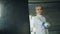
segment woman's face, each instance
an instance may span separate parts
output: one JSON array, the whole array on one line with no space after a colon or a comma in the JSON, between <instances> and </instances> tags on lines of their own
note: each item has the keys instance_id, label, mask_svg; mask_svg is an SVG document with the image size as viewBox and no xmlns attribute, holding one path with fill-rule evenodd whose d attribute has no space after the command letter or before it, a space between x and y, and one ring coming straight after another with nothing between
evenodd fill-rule
<instances>
[{"instance_id":1,"label":"woman's face","mask_svg":"<svg viewBox=\"0 0 60 34\"><path fill-rule=\"evenodd\" d=\"M36 8L36 13L38 14L42 14L43 11L41 7L39 6L37 7Z\"/></svg>"}]
</instances>

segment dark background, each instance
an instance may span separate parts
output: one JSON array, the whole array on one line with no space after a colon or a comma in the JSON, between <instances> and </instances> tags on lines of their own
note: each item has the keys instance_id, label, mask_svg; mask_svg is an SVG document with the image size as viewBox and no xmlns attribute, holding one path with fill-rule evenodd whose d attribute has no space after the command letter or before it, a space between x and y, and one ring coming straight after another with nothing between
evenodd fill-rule
<instances>
[{"instance_id":1,"label":"dark background","mask_svg":"<svg viewBox=\"0 0 60 34\"><path fill-rule=\"evenodd\" d=\"M29 14L33 15L34 14L35 15L35 9L34 9L36 4L41 4L43 7L44 10L43 10L43 14L46 17L46 20L51 24L51 27L48 30L49 30L49 34L60 34L60 0L30 0L28 1L29 4L28 5L29 5ZM34 13L32 14L32 13Z\"/></svg>"},{"instance_id":2,"label":"dark background","mask_svg":"<svg viewBox=\"0 0 60 34\"><path fill-rule=\"evenodd\" d=\"M21 0L23 1L19 0L0 0L0 6L1 4L0 9L1 7L0 12L1 12L0 21L0 34L29 34L29 25L30 27L29 23L28 14L29 16L28 11L28 3L27 5L28 1L29 0Z\"/></svg>"}]
</instances>

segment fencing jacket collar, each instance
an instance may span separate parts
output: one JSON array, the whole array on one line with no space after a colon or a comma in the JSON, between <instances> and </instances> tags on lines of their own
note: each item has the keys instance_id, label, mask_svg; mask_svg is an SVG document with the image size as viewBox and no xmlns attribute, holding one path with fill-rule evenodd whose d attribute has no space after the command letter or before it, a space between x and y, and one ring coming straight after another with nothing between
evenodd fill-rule
<instances>
[{"instance_id":1,"label":"fencing jacket collar","mask_svg":"<svg viewBox=\"0 0 60 34\"><path fill-rule=\"evenodd\" d=\"M42 15L37 14L38 17L42 17Z\"/></svg>"}]
</instances>

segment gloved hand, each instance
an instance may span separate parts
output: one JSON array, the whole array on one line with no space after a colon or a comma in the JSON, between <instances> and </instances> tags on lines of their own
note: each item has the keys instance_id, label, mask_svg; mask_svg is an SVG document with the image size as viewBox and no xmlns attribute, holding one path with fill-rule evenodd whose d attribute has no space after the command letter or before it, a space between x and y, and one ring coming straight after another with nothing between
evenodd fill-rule
<instances>
[{"instance_id":1,"label":"gloved hand","mask_svg":"<svg viewBox=\"0 0 60 34\"><path fill-rule=\"evenodd\" d=\"M50 27L50 24L46 22L42 22L42 26L47 29L48 28Z\"/></svg>"}]
</instances>

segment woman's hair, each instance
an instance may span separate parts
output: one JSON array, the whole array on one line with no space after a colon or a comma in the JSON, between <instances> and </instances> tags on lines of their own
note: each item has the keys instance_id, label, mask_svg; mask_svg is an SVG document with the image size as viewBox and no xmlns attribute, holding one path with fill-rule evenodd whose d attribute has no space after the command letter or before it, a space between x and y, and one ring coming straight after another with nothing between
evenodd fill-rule
<instances>
[{"instance_id":1,"label":"woman's hair","mask_svg":"<svg viewBox=\"0 0 60 34\"><path fill-rule=\"evenodd\" d=\"M43 10L43 6L40 4L38 4L34 7L36 8L37 7L41 7L42 11Z\"/></svg>"}]
</instances>

